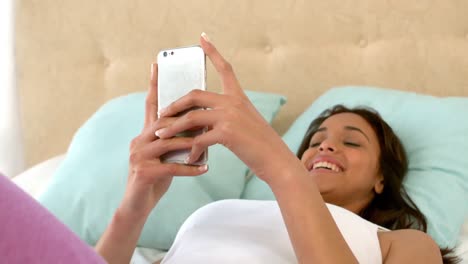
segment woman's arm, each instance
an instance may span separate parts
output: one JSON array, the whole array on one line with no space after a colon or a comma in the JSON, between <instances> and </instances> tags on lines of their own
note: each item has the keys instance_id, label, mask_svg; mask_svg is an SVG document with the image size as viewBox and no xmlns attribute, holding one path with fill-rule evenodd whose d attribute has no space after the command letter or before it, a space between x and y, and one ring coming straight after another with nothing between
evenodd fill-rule
<instances>
[{"instance_id":1,"label":"woman's arm","mask_svg":"<svg viewBox=\"0 0 468 264\"><path fill-rule=\"evenodd\" d=\"M442 263L442 257L438 246L430 236L423 232L417 230L403 229L405 230L400 230L388 232L383 232L379 233L379 240L384 247L382 250L383 258L383 263L389 264L398 263L412 263L431 264Z\"/></svg>"},{"instance_id":2,"label":"woman's arm","mask_svg":"<svg viewBox=\"0 0 468 264\"><path fill-rule=\"evenodd\" d=\"M95 247L96 251L109 263L117 263L128 264L132 256L147 217L145 216L133 216L123 213L121 213L117 210L107 228Z\"/></svg>"},{"instance_id":3,"label":"woman's arm","mask_svg":"<svg viewBox=\"0 0 468 264\"><path fill-rule=\"evenodd\" d=\"M352 252L341 234L322 198L316 186L302 164L295 160L291 157L290 165L287 170L271 172L268 183L276 197L278 203L299 263L358 263Z\"/></svg>"},{"instance_id":4,"label":"woman's arm","mask_svg":"<svg viewBox=\"0 0 468 264\"><path fill-rule=\"evenodd\" d=\"M152 210L170 186L173 176L178 175L194 176L204 174L207 170L207 166L189 166L177 164L167 164L160 161L159 157L170 151L192 148L193 138L178 138L160 139L154 135L156 125L163 125L168 119L157 119L157 64L152 64L150 86L146 100L144 128L140 135L133 139L130 146L129 173L126 189L123 198L110 223L95 248L98 253L105 258L108 263L129 263L146 220Z\"/></svg>"}]
</instances>

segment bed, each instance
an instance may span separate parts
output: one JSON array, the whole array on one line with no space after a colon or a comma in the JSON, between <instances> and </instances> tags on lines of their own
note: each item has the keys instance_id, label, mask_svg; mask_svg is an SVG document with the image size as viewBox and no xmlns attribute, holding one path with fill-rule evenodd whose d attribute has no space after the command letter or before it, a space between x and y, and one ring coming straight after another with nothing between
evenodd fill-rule
<instances>
[{"instance_id":1,"label":"bed","mask_svg":"<svg viewBox=\"0 0 468 264\"><path fill-rule=\"evenodd\" d=\"M271 124L280 134L284 134L299 115L317 98L332 87L344 85L360 85L382 87L444 97L449 96L468 97L468 15L468 1L378 1L366 0L344 1L175 1L32 1L18 0L15 7L15 35L16 83L19 94L25 159L29 169L12 179L36 198L45 188L66 155L73 135L92 114L110 99L136 92L145 92L151 62L155 61L158 50L170 47L190 45L196 43L201 32L206 32L232 64L244 88L260 92L270 92L284 95L288 100ZM468 220L465 220L459 239L461 245L458 250L468 264ZM163 252L140 249L134 255L134 261L160 258ZM208 64L208 90L221 91L213 68Z\"/></svg>"}]
</instances>

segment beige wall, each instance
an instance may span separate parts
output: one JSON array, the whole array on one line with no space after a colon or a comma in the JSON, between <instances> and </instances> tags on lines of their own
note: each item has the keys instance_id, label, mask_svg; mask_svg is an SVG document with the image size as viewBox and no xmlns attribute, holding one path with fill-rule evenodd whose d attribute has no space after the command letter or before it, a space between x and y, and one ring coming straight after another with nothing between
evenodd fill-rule
<instances>
[{"instance_id":1,"label":"beige wall","mask_svg":"<svg viewBox=\"0 0 468 264\"><path fill-rule=\"evenodd\" d=\"M284 132L298 114L318 96L332 86L354 84L373 85L445 96L450 95L468 95L468 1L452 0L387 0L269 1L265 0L211 1L162 1L86 0L80 1L18 0L16 12L16 58L18 65L17 81L21 100L22 123L24 128L27 164L31 165L65 151L74 131L105 101L116 96L146 89L150 63L155 60L158 49L197 43L200 32L205 31L233 64L244 88L285 94L290 99L274 124L280 133ZM212 68L208 69L208 85L210 90L219 90L219 84Z\"/></svg>"}]
</instances>

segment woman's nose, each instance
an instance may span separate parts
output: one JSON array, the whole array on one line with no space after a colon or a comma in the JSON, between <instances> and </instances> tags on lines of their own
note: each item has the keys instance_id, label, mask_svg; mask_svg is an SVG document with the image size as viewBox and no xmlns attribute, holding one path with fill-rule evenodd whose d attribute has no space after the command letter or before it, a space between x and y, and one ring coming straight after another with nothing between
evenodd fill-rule
<instances>
[{"instance_id":1,"label":"woman's nose","mask_svg":"<svg viewBox=\"0 0 468 264\"><path fill-rule=\"evenodd\" d=\"M322 141L319 147L319 151L322 152L335 152L336 150L336 148L334 144L329 140L326 140Z\"/></svg>"}]
</instances>

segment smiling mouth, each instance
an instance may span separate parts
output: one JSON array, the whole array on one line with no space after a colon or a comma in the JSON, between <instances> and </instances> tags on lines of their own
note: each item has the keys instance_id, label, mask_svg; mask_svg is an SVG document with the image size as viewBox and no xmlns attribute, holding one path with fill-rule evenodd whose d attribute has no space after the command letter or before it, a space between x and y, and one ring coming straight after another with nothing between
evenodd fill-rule
<instances>
[{"instance_id":1,"label":"smiling mouth","mask_svg":"<svg viewBox=\"0 0 468 264\"><path fill-rule=\"evenodd\" d=\"M334 172L341 172L342 170L338 165L328 162L324 161L320 161L315 163L314 164L311 170L312 171L320 169L323 169L328 170Z\"/></svg>"}]
</instances>

